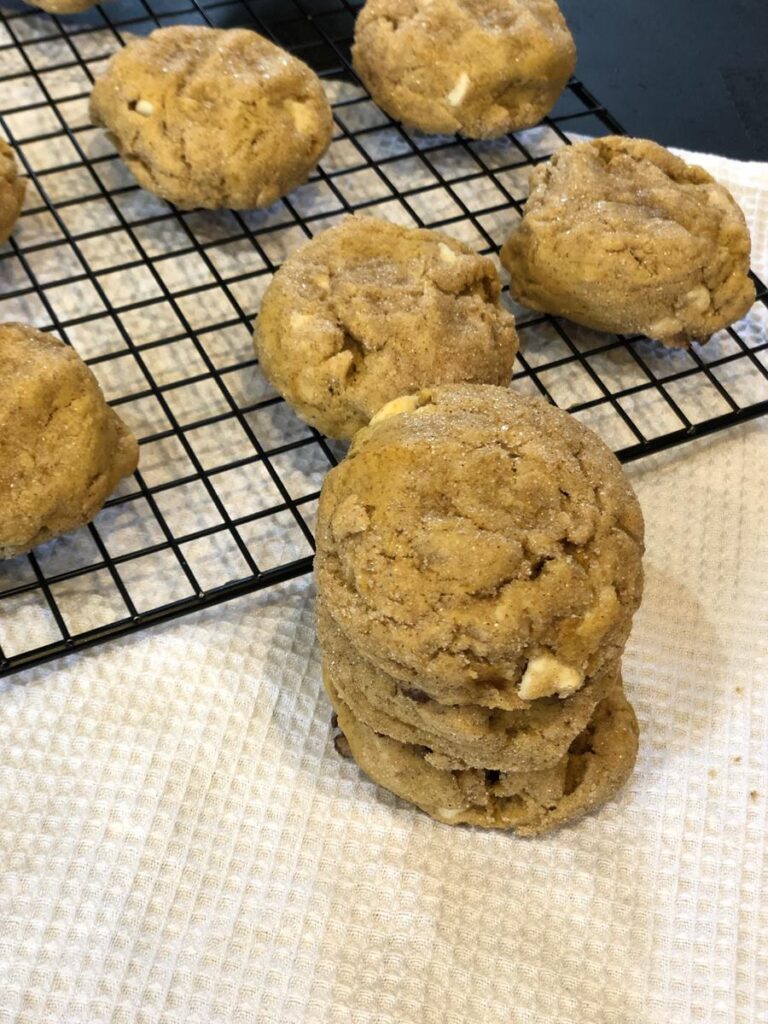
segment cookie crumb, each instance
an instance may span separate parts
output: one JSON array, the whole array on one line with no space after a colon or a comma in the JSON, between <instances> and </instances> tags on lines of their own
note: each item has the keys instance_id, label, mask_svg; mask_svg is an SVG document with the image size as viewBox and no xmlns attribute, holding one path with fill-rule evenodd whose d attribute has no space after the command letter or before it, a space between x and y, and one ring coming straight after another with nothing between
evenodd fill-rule
<instances>
[{"instance_id":1,"label":"cookie crumb","mask_svg":"<svg viewBox=\"0 0 768 1024\"><path fill-rule=\"evenodd\" d=\"M760 793L756 790L751 790L750 793L750 799L754 802L756 802L760 797Z\"/></svg>"}]
</instances>

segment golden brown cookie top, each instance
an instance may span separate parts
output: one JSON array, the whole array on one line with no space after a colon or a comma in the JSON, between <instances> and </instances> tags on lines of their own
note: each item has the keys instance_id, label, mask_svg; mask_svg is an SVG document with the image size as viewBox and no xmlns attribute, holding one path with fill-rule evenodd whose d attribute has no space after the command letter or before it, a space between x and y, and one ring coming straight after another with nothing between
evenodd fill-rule
<instances>
[{"instance_id":1,"label":"golden brown cookie top","mask_svg":"<svg viewBox=\"0 0 768 1024\"><path fill-rule=\"evenodd\" d=\"M613 136L565 147L532 172L530 193L522 220L516 224L500 256L510 275L512 292L521 303L598 328L623 333L644 333L669 345L688 345L693 339L706 340L712 333L745 314L754 299L754 288L748 277L750 241L743 214L729 192L700 167L691 165L649 140Z\"/></svg>"},{"instance_id":2,"label":"golden brown cookie top","mask_svg":"<svg viewBox=\"0 0 768 1024\"><path fill-rule=\"evenodd\" d=\"M111 59L104 75L96 81L91 98L91 115L95 123L105 125L140 184L181 206L246 208L267 206L305 179L331 141L332 117L320 80L308 66L256 33L242 29L221 30L194 26L175 26L157 30L145 38L134 38Z\"/></svg>"},{"instance_id":3,"label":"golden brown cookie top","mask_svg":"<svg viewBox=\"0 0 768 1024\"><path fill-rule=\"evenodd\" d=\"M19 178L16 160L12 149L4 140L0 139L0 245L6 242L10 235L22 207L26 185L24 179Z\"/></svg>"},{"instance_id":4,"label":"golden brown cookie top","mask_svg":"<svg viewBox=\"0 0 768 1024\"><path fill-rule=\"evenodd\" d=\"M513 316L499 304L500 283L494 262L441 232L408 228L370 217L350 217L306 243L282 264L264 296L256 329L256 345L265 375L306 420L331 437L351 438L385 402L427 384L462 381L502 384L509 382L518 345Z\"/></svg>"},{"instance_id":5,"label":"golden brown cookie top","mask_svg":"<svg viewBox=\"0 0 768 1024\"><path fill-rule=\"evenodd\" d=\"M21 323L0 323L0 363L3 385L0 395L0 558L10 557L91 520L119 479L135 470L139 454L136 441L112 409L108 407L94 375L73 350L58 339Z\"/></svg>"},{"instance_id":6,"label":"golden brown cookie top","mask_svg":"<svg viewBox=\"0 0 768 1024\"><path fill-rule=\"evenodd\" d=\"M524 397L502 388L456 385L424 390L414 411L380 419L358 434L348 457L325 478L318 511L316 573L319 592L330 613L357 648L391 675L415 684L429 677L436 696L440 688L497 691L495 706L515 708L522 699L571 694L622 647L641 594L643 520L636 498L615 457L593 433L542 400Z\"/></svg>"},{"instance_id":7,"label":"golden brown cookie top","mask_svg":"<svg viewBox=\"0 0 768 1024\"><path fill-rule=\"evenodd\" d=\"M470 137L489 138L535 124L550 110L575 67L575 45L555 0L368 0L357 19L353 52L355 67L377 103L394 117L429 132L460 132Z\"/></svg>"}]
</instances>

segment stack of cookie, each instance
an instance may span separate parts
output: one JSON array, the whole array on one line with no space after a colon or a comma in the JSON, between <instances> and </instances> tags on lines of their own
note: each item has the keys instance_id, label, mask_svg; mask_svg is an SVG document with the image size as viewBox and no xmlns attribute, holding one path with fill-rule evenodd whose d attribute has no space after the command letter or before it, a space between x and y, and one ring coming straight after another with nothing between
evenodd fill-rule
<instances>
[{"instance_id":1,"label":"stack of cookie","mask_svg":"<svg viewBox=\"0 0 768 1024\"><path fill-rule=\"evenodd\" d=\"M325 684L337 716L343 744L372 779L444 822L512 829L526 836L544 832L604 802L630 774L637 748L637 723L621 687L620 659L642 591L643 523L639 505L614 456L594 434L548 403L492 386L446 385L391 402L357 435L348 457L327 476L320 502L317 533L318 628L323 651Z\"/></svg>"}]
</instances>

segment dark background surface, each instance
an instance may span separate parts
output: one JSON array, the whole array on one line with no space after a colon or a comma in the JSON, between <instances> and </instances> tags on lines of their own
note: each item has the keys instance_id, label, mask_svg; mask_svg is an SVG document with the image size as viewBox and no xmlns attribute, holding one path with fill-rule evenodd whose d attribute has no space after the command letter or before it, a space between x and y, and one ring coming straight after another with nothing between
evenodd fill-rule
<instances>
[{"instance_id":1,"label":"dark background surface","mask_svg":"<svg viewBox=\"0 0 768 1024\"><path fill-rule=\"evenodd\" d=\"M768 0L558 0L577 42L579 56L576 74L631 134L653 138L661 143L745 159L768 160Z\"/></svg>"},{"instance_id":2,"label":"dark background surface","mask_svg":"<svg viewBox=\"0 0 768 1024\"><path fill-rule=\"evenodd\" d=\"M768 160L768 0L558 0L576 40L579 53L576 74L630 134L651 138L664 144L745 159ZM258 0L254 10L278 17L299 10L292 0ZM330 10L328 0L301 0L301 10L316 13ZM320 70L325 66L309 51L301 55ZM352 19L348 14L338 25L351 34ZM351 8L362 6L362 0L346 0ZM301 33L294 21L294 31L299 42Z\"/></svg>"}]
</instances>

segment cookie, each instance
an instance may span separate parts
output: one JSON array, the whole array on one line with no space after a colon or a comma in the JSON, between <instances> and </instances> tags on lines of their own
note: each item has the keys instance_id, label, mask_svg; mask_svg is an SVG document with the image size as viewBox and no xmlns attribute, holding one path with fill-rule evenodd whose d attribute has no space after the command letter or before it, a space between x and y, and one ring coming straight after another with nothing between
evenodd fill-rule
<instances>
[{"instance_id":1,"label":"cookie","mask_svg":"<svg viewBox=\"0 0 768 1024\"><path fill-rule=\"evenodd\" d=\"M564 759L546 770L513 773L453 768L425 747L402 743L377 733L359 721L339 695L331 680L326 679L326 688L337 715L338 724L358 765L372 780L445 824L466 824L514 831L523 836L539 835L577 819L606 802L620 789L631 773L636 759L639 732L636 718L619 685L596 708L585 730L574 740Z\"/></svg>"},{"instance_id":2,"label":"cookie","mask_svg":"<svg viewBox=\"0 0 768 1024\"><path fill-rule=\"evenodd\" d=\"M219 30L198 26L178 25L157 30L146 38L134 38L112 58L93 89L89 106L93 122L106 128L127 165L141 186L182 208L243 209L268 206L306 180L332 140L332 115L320 81L308 66L254 32L242 29Z\"/></svg>"},{"instance_id":3,"label":"cookie","mask_svg":"<svg viewBox=\"0 0 768 1024\"><path fill-rule=\"evenodd\" d=\"M460 133L473 139L491 138L534 125L550 111L574 70L576 57L575 44L555 0L368 0L358 17L352 51L355 70L378 105L392 117L429 133Z\"/></svg>"},{"instance_id":4,"label":"cookie","mask_svg":"<svg viewBox=\"0 0 768 1024\"><path fill-rule=\"evenodd\" d=\"M8 144L0 139L0 245L4 244L9 238L20 213L24 198L26 185L24 180L19 177L15 158L12 150Z\"/></svg>"},{"instance_id":5,"label":"cookie","mask_svg":"<svg viewBox=\"0 0 768 1024\"><path fill-rule=\"evenodd\" d=\"M99 0L25 0L31 5L53 15L66 15L78 13L85 11L96 5Z\"/></svg>"},{"instance_id":6,"label":"cookie","mask_svg":"<svg viewBox=\"0 0 768 1024\"><path fill-rule=\"evenodd\" d=\"M93 518L120 479L134 472L138 459L138 443L120 418L106 403L95 377L73 350L54 337L19 323L0 324L0 363L3 385L0 391L0 558L8 558L25 552L54 537L82 526Z\"/></svg>"},{"instance_id":7,"label":"cookie","mask_svg":"<svg viewBox=\"0 0 768 1024\"><path fill-rule=\"evenodd\" d=\"M255 333L256 348L264 374L304 420L333 438L350 439L387 401L427 384L465 381L504 384L509 381L518 346L513 317L499 305L500 283L494 263L441 232L408 228L370 217L351 217L306 243L281 266L264 295Z\"/></svg>"},{"instance_id":8,"label":"cookie","mask_svg":"<svg viewBox=\"0 0 768 1024\"><path fill-rule=\"evenodd\" d=\"M639 504L617 460L600 439L571 416L541 400L490 386L455 385L432 388L388 404L356 438L347 458L326 476L319 501L315 569L319 597L357 650L390 675L446 703L474 703L517 710L520 699L570 695L622 652L642 591L643 522Z\"/></svg>"},{"instance_id":9,"label":"cookie","mask_svg":"<svg viewBox=\"0 0 768 1024\"><path fill-rule=\"evenodd\" d=\"M701 168L689 165L652 141L609 136L564 148L531 173L531 188L523 217L514 227L500 255L510 277L510 291L517 301L531 308L564 317L594 329L625 334L642 334L671 347L689 347L693 340L701 341L747 314L756 294L749 276L750 239L743 214L729 192Z\"/></svg>"},{"instance_id":10,"label":"cookie","mask_svg":"<svg viewBox=\"0 0 768 1024\"><path fill-rule=\"evenodd\" d=\"M362 657L339 629L322 605L318 602L317 625L323 656L323 672L356 719L376 732L405 743L427 747L450 760L457 768L484 768L513 772L541 769L555 765L563 758L573 740L587 725L596 706L617 684L619 677L618 663L611 664L567 699L553 697L521 702L518 711L491 709L478 705L448 705L434 700L424 691L399 682Z\"/></svg>"}]
</instances>

